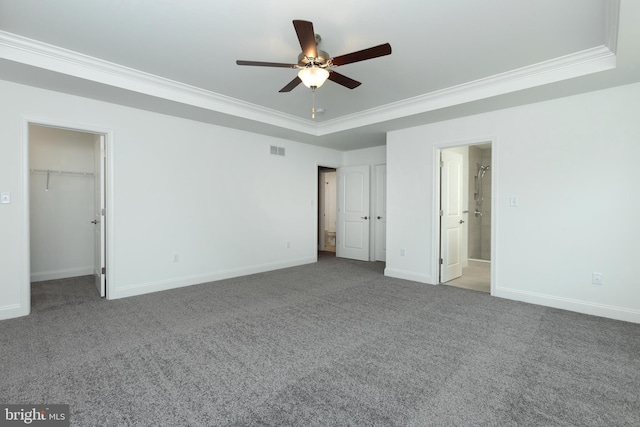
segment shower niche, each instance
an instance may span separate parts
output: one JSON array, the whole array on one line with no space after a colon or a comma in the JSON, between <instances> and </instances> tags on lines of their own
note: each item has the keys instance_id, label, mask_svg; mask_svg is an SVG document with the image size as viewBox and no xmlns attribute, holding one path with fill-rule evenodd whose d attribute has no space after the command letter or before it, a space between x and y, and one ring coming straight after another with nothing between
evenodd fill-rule
<instances>
[{"instance_id":1,"label":"shower niche","mask_svg":"<svg viewBox=\"0 0 640 427\"><path fill-rule=\"evenodd\" d=\"M468 255L469 259L485 260L489 262L491 251L491 150L491 145L469 146L469 151L468 155L469 163L469 199L468 204L470 212L468 219Z\"/></svg>"}]
</instances>

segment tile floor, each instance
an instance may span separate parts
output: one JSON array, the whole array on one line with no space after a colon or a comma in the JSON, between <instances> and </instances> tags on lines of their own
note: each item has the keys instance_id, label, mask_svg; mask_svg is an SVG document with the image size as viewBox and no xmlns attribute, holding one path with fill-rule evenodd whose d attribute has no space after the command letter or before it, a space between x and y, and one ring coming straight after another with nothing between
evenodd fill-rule
<instances>
[{"instance_id":1,"label":"tile floor","mask_svg":"<svg viewBox=\"0 0 640 427\"><path fill-rule=\"evenodd\" d=\"M463 269L461 277L452 280L444 283L446 285L475 290L490 293L490 262L486 261L477 261L469 260L468 266Z\"/></svg>"}]
</instances>

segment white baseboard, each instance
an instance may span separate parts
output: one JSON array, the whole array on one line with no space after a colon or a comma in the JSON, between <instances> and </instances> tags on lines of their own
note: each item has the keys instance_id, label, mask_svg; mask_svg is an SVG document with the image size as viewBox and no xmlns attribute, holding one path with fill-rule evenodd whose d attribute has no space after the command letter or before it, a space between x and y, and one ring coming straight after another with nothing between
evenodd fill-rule
<instances>
[{"instance_id":1,"label":"white baseboard","mask_svg":"<svg viewBox=\"0 0 640 427\"><path fill-rule=\"evenodd\" d=\"M194 285L248 275L313 263L317 262L317 257L313 257L303 258L281 262L264 264L197 275L187 276L172 279L129 285L121 287L110 288L108 291L108 299L118 299L133 296Z\"/></svg>"},{"instance_id":2,"label":"white baseboard","mask_svg":"<svg viewBox=\"0 0 640 427\"><path fill-rule=\"evenodd\" d=\"M627 308L596 303L574 299L514 289L501 287L497 287L494 291L493 296L514 300L550 307L618 320L636 323L640 323L640 310L631 309Z\"/></svg>"},{"instance_id":3,"label":"white baseboard","mask_svg":"<svg viewBox=\"0 0 640 427\"><path fill-rule=\"evenodd\" d=\"M51 271L31 273L30 278L31 282L37 282L50 280L54 280L66 278L76 277L88 275L93 275L93 265L88 267L84 267L69 269Z\"/></svg>"},{"instance_id":4,"label":"white baseboard","mask_svg":"<svg viewBox=\"0 0 640 427\"><path fill-rule=\"evenodd\" d=\"M4 320L24 316L30 314L30 307L24 307L19 304L10 304L12 305L0 306L0 320Z\"/></svg>"},{"instance_id":5,"label":"white baseboard","mask_svg":"<svg viewBox=\"0 0 640 427\"><path fill-rule=\"evenodd\" d=\"M416 273L412 271L408 271L397 269L389 268L385 268L384 273L385 276L401 279L419 282L429 284L434 284L433 278L429 275Z\"/></svg>"}]
</instances>

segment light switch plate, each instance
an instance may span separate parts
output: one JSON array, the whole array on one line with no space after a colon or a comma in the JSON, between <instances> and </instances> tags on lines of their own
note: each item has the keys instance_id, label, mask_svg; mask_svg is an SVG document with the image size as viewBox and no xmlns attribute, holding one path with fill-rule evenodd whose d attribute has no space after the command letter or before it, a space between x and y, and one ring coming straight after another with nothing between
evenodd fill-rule
<instances>
[{"instance_id":1,"label":"light switch plate","mask_svg":"<svg viewBox=\"0 0 640 427\"><path fill-rule=\"evenodd\" d=\"M3 204L10 204L11 202L11 193L9 192L1 192L0 195L0 203Z\"/></svg>"}]
</instances>

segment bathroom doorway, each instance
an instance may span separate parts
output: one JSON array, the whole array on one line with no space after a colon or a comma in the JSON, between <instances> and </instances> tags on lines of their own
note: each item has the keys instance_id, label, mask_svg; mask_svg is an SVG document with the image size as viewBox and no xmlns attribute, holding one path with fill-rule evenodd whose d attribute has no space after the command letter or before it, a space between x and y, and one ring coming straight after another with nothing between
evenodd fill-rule
<instances>
[{"instance_id":1,"label":"bathroom doorway","mask_svg":"<svg viewBox=\"0 0 640 427\"><path fill-rule=\"evenodd\" d=\"M333 168L318 166L318 251L331 253L333 256L336 251L336 230L337 208L337 169Z\"/></svg>"},{"instance_id":2,"label":"bathroom doorway","mask_svg":"<svg viewBox=\"0 0 640 427\"><path fill-rule=\"evenodd\" d=\"M440 195L441 217L440 224L440 250L441 256L440 283L490 293L491 289L491 255L492 225L491 220L492 190L492 150L491 143L478 144L441 149Z\"/></svg>"}]
</instances>

